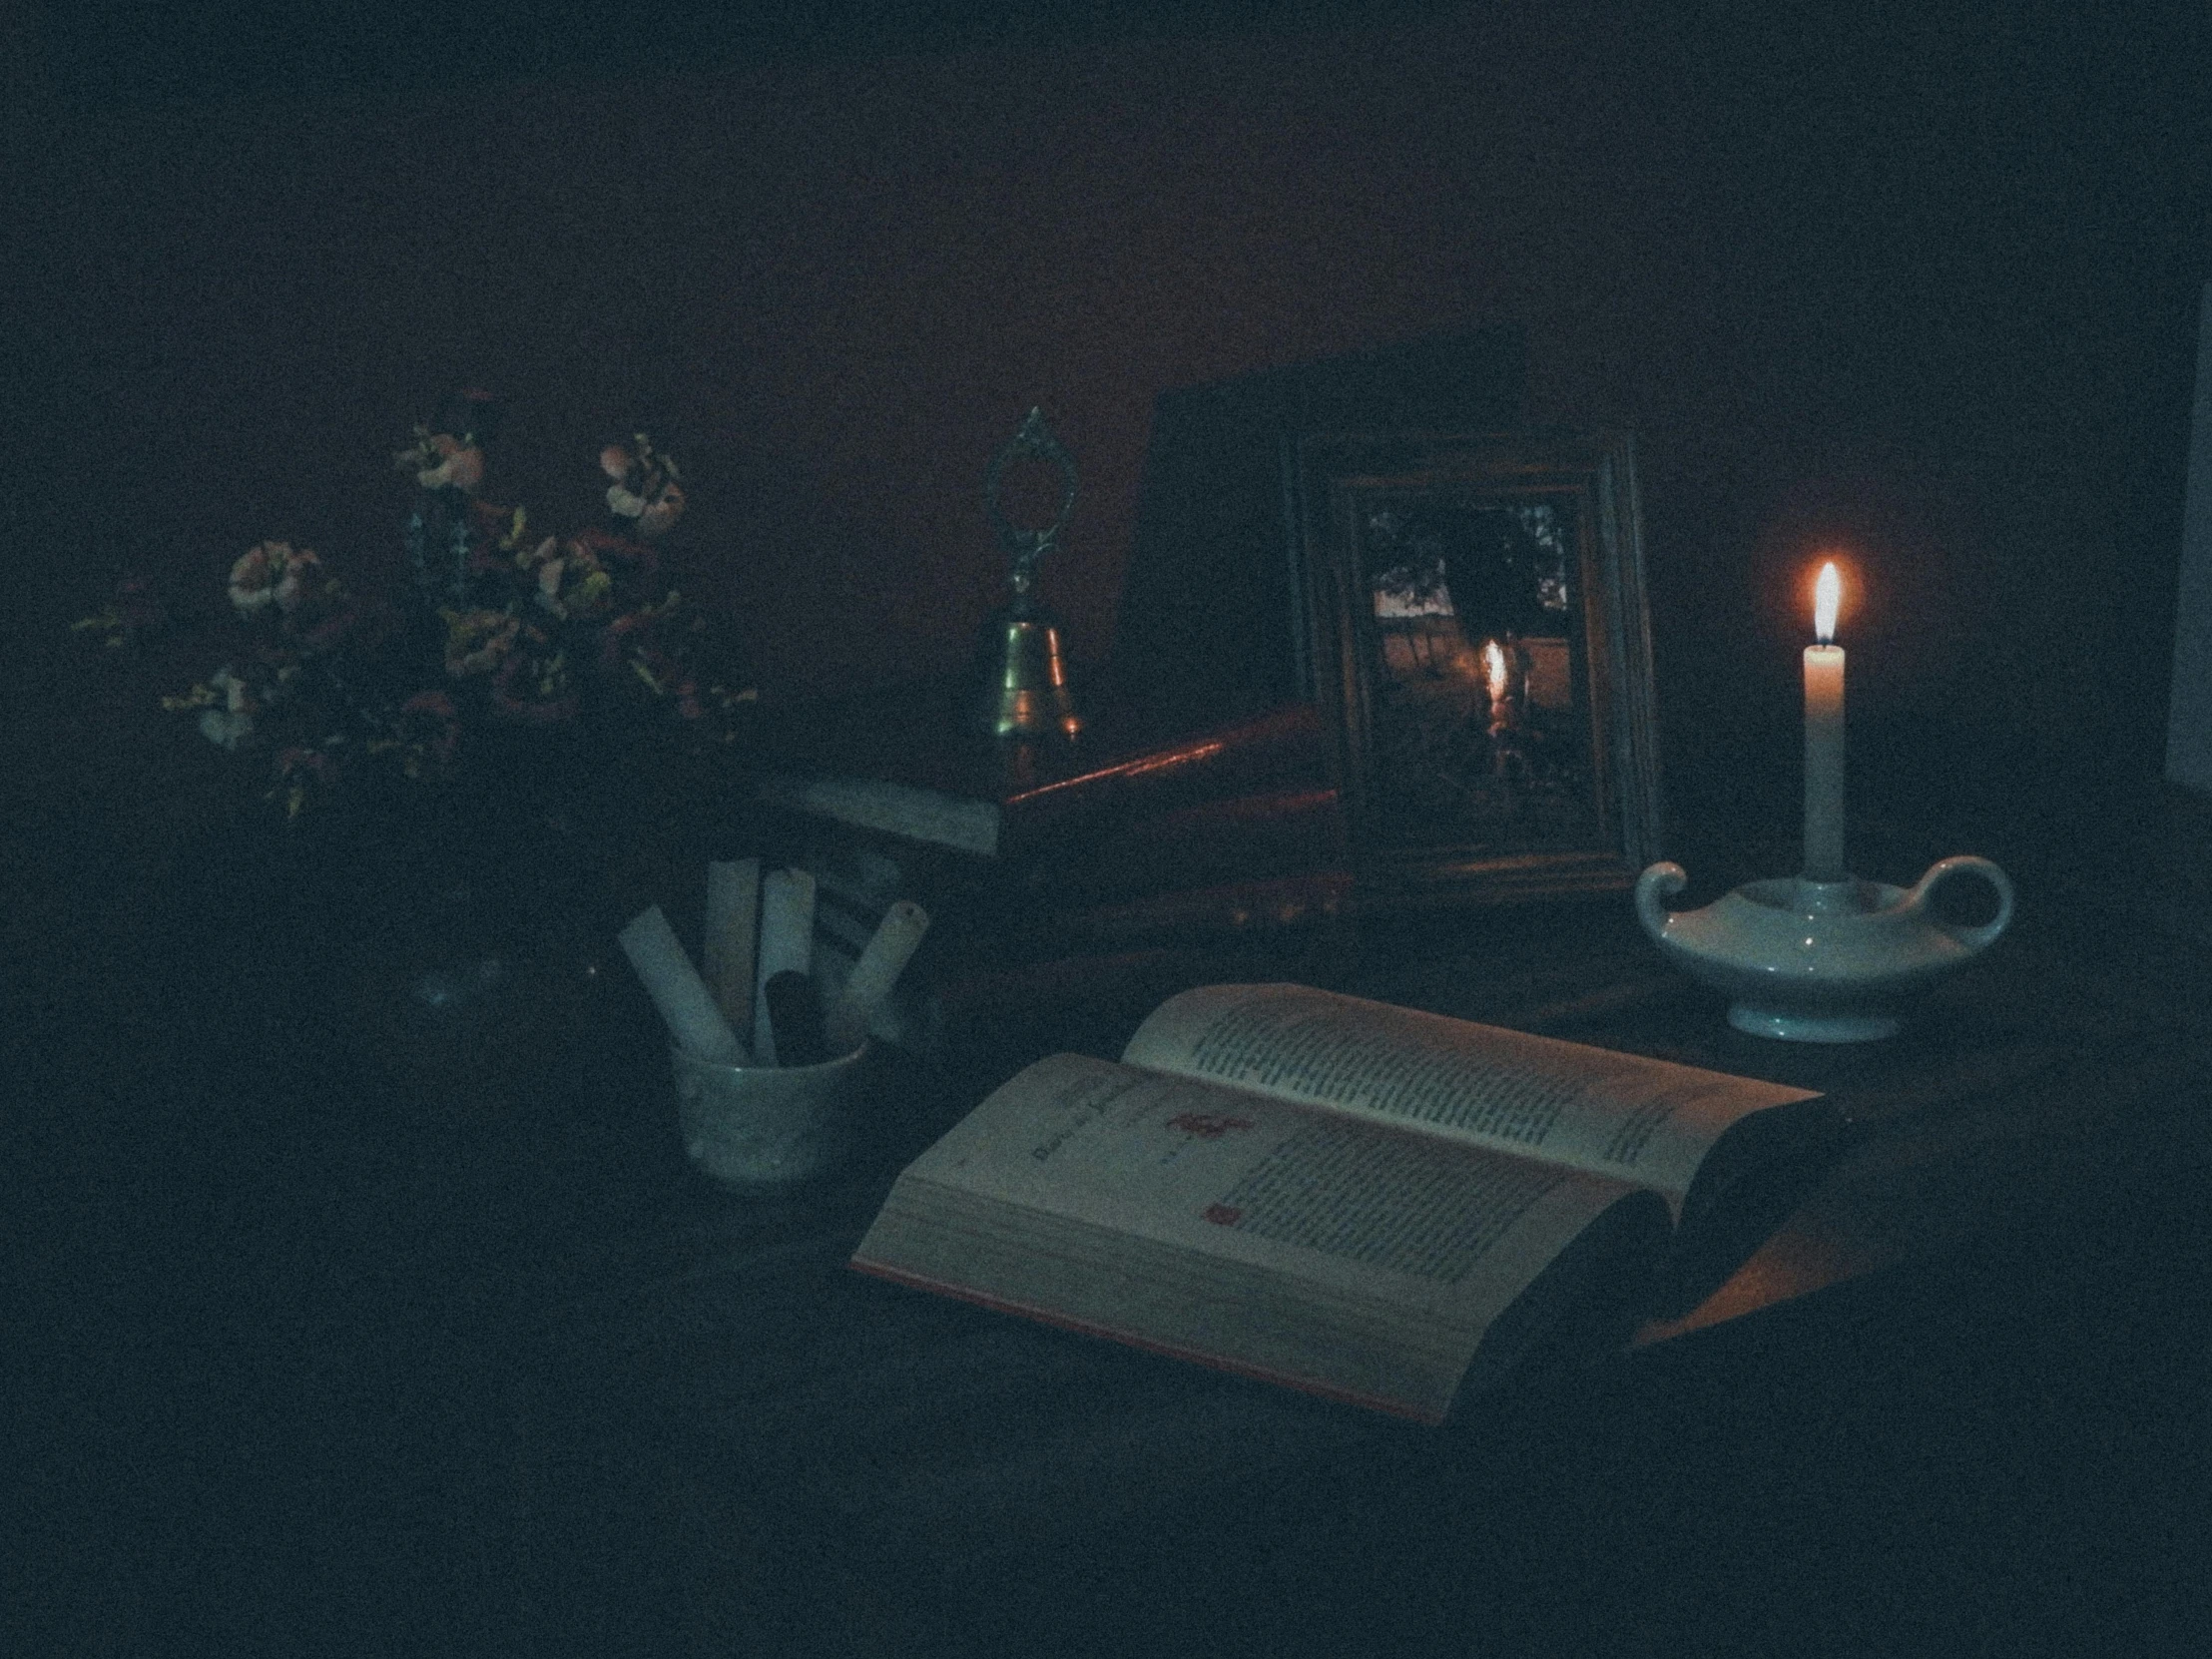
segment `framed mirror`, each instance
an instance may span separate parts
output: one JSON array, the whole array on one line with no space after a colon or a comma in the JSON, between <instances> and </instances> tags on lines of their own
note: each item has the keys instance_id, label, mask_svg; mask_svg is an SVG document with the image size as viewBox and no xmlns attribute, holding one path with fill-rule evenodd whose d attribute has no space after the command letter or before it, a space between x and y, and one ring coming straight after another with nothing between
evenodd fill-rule
<instances>
[{"instance_id":1,"label":"framed mirror","mask_svg":"<svg viewBox=\"0 0 2212 1659\"><path fill-rule=\"evenodd\" d=\"M1337 746L1338 779L1363 887L1379 898L1431 896L1502 900L1626 887L1659 850L1660 808L1647 613L1632 438L1626 433L1534 431L1463 435L1349 433L1306 435L1285 444L1305 694L1320 704Z\"/></svg>"}]
</instances>

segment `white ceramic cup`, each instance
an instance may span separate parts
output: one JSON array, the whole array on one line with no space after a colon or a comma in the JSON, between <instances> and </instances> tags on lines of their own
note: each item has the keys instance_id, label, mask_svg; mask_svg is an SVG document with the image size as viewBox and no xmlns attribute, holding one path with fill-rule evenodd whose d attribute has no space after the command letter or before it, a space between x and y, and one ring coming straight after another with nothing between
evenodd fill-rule
<instances>
[{"instance_id":1,"label":"white ceramic cup","mask_svg":"<svg viewBox=\"0 0 2212 1659\"><path fill-rule=\"evenodd\" d=\"M848 1054L814 1065L781 1068L724 1064L703 1060L676 1046L671 1049L681 1131L688 1156L706 1175L733 1191L760 1196L795 1187L830 1172L849 1154L874 1075L873 1044L865 1043Z\"/></svg>"}]
</instances>

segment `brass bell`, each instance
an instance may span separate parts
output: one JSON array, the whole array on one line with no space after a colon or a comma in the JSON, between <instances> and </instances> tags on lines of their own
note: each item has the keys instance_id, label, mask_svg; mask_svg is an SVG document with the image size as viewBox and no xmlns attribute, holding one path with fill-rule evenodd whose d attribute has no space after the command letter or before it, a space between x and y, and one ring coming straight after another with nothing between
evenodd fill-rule
<instances>
[{"instance_id":1,"label":"brass bell","mask_svg":"<svg viewBox=\"0 0 2212 1659\"><path fill-rule=\"evenodd\" d=\"M995 739L1075 738L1082 727L1069 684L1066 657L1059 621L1035 597L1036 568L1043 555L1055 548L1071 514L1076 492L1076 472L1071 458L1046 425L1039 408L1032 407L1013 439L993 458L986 476L985 502L1002 546L1010 554L1009 602L991 617L979 649L979 671L983 683L979 706L980 725ZM1017 530L1006 517L999 498L1003 473L1012 460L1026 457L1047 460L1060 470L1064 488L1055 521L1042 530Z\"/></svg>"},{"instance_id":2,"label":"brass bell","mask_svg":"<svg viewBox=\"0 0 2212 1659\"><path fill-rule=\"evenodd\" d=\"M1013 602L994 616L985 639L997 649L985 662L990 679L983 702L983 722L993 737L1004 738L1076 737L1082 725L1070 691L1061 632L1056 619L1033 601L1025 585L1015 587Z\"/></svg>"}]
</instances>

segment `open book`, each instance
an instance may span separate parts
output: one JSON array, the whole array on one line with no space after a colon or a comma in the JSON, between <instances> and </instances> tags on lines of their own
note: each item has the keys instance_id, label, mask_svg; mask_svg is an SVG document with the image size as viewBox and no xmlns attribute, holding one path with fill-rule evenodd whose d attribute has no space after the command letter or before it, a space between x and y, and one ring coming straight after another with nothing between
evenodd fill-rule
<instances>
[{"instance_id":1,"label":"open book","mask_svg":"<svg viewBox=\"0 0 2212 1659\"><path fill-rule=\"evenodd\" d=\"M1430 1422L1513 1361L1594 1277L1646 1273L1715 1221L1725 1192L1827 1123L1825 1103L1807 1091L1481 1025L1291 984L1208 986L1170 998L1141 1025L1118 1063L1067 1053L1040 1060L1007 1082L902 1173L851 1260L859 1271Z\"/></svg>"}]
</instances>

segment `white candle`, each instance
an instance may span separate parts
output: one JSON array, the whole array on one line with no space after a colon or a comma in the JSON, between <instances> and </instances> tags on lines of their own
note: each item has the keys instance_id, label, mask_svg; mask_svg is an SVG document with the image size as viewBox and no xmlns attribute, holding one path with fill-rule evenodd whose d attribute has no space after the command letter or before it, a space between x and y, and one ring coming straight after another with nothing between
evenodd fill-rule
<instances>
[{"instance_id":1,"label":"white candle","mask_svg":"<svg viewBox=\"0 0 2212 1659\"><path fill-rule=\"evenodd\" d=\"M1804 879L1833 882L1845 878L1845 651L1832 641L1840 602L1840 578L1834 562L1824 564L1816 589L1816 633L1820 642L1804 651L1805 759Z\"/></svg>"}]
</instances>

